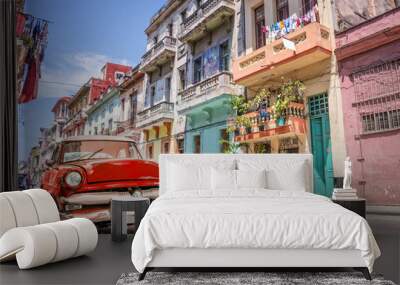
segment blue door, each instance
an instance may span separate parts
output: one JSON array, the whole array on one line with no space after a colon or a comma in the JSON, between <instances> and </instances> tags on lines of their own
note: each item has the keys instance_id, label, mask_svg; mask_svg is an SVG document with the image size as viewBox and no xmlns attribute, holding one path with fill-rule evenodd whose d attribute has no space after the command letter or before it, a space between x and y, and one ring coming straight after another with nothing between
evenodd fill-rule
<instances>
[{"instance_id":1,"label":"blue door","mask_svg":"<svg viewBox=\"0 0 400 285\"><path fill-rule=\"evenodd\" d=\"M315 96L309 97L308 102L310 118L311 140L311 145L313 156L314 172L313 170L314 184L314 192L331 198L334 183L331 145L330 127L329 118L328 95L325 93Z\"/></svg>"}]
</instances>

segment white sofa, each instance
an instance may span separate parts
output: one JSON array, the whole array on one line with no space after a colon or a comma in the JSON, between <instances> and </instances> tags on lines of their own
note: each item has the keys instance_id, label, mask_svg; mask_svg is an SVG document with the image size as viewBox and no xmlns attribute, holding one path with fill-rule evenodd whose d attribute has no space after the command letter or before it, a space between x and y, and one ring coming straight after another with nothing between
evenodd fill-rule
<instances>
[{"instance_id":1,"label":"white sofa","mask_svg":"<svg viewBox=\"0 0 400 285\"><path fill-rule=\"evenodd\" d=\"M46 191L41 189L29 189L31 190L7 192L0 193L0 262L16 259L20 269L27 269L62 260L83 255L95 249L98 239L98 234L95 225L88 219L77 218L63 221L60 221L58 210L54 201L50 194Z\"/></svg>"}]
</instances>

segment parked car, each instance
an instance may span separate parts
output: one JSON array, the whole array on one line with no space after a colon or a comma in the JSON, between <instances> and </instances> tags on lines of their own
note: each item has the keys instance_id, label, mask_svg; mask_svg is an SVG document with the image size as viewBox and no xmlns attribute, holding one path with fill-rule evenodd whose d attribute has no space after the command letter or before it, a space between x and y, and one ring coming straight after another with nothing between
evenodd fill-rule
<instances>
[{"instance_id":1,"label":"parked car","mask_svg":"<svg viewBox=\"0 0 400 285\"><path fill-rule=\"evenodd\" d=\"M128 138L116 136L75 136L63 140L56 148L51 159L46 162L48 169L42 174L41 187L51 193L58 205L61 216L65 218L76 217L86 217L97 223L110 222L110 202L112 197L148 193L156 196L158 192L159 179L158 164L154 162L143 159L134 141Z\"/></svg>"}]
</instances>

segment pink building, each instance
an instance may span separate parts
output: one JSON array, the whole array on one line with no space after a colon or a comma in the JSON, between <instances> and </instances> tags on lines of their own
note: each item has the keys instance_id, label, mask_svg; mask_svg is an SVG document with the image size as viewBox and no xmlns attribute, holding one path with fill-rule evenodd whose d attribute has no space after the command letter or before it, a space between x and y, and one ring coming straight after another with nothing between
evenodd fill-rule
<instances>
[{"instance_id":1,"label":"pink building","mask_svg":"<svg viewBox=\"0 0 400 285\"><path fill-rule=\"evenodd\" d=\"M400 205L400 9L397 8L352 27L336 35L336 53L341 83L346 149L353 163L353 188L357 188L359 196L365 197L370 204L385 205Z\"/></svg>"}]
</instances>

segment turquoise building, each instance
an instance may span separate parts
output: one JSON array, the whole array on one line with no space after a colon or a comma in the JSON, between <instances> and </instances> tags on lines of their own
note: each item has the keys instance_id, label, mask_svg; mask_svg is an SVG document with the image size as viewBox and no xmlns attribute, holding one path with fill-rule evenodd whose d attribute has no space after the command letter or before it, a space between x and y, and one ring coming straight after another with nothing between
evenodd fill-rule
<instances>
[{"instance_id":1,"label":"turquoise building","mask_svg":"<svg viewBox=\"0 0 400 285\"><path fill-rule=\"evenodd\" d=\"M208 101L191 108L186 114L185 138L184 153L220 153L224 152L224 148L226 145L220 143L221 139L228 140L230 135L227 132L227 120L230 115L232 115L232 110L230 102L231 95L227 94L223 94Z\"/></svg>"}]
</instances>

